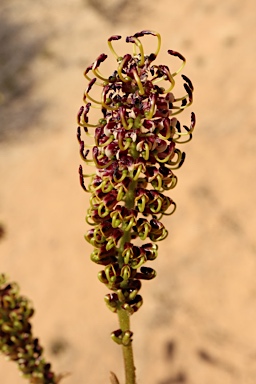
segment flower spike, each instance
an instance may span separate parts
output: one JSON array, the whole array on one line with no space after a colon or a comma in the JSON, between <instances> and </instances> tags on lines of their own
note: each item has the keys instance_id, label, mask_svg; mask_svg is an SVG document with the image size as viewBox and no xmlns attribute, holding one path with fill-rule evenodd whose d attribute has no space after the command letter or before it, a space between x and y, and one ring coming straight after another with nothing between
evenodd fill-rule
<instances>
[{"instance_id":1,"label":"flower spike","mask_svg":"<svg viewBox=\"0 0 256 384\"><path fill-rule=\"evenodd\" d=\"M108 45L117 62L117 66L111 76L105 78L98 69L108 56L102 53L92 65L87 68L84 73L88 83L84 96L85 105L79 111L77 120L79 127L77 133L81 156L88 166L92 161L97 171L92 175L85 175L80 165L79 170L80 184L84 190L91 193L90 204L85 220L92 226L84 237L94 248L90 259L104 268L98 275L99 280L112 291L104 297L107 307L113 312L125 311L128 317L141 307L143 301L139 292L142 280L152 280L156 275L154 269L143 266L148 262L152 261L157 257L158 249L156 242L164 240L169 234L162 221L163 217L172 215L176 209L176 204L165 192L177 186L177 178L172 171L180 168L185 159L185 153L176 147L191 140L195 125L195 115L192 111L190 127L181 124L176 115L181 113L192 104L194 88L189 78L183 74L185 95L174 96L175 83L186 62L184 56L170 49L167 53L183 61L178 70L172 72L167 65L152 64L156 59L161 47L161 35L155 31L143 30L125 38L126 42L133 45L133 51L120 57L114 49L112 43L121 39L119 35L111 36L108 40ZM131 334L122 329L112 332L112 339L125 347L131 344ZM157 47L153 53L145 54L142 40L147 34L157 38ZM86 145L82 138L81 126L87 133L93 130L94 146L90 151L85 149ZM91 102L101 109L102 117L98 122L90 124L90 114ZM100 101L95 100L90 94L92 87L100 86ZM84 183L85 177L91 177L87 188ZM136 239L143 245L133 244ZM94 77L87 76L90 71ZM87 159L90 152L92 159Z\"/></svg>"},{"instance_id":2,"label":"flower spike","mask_svg":"<svg viewBox=\"0 0 256 384\"><path fill-rule=\"evenodd\" d=\"M39 339L34 337L31 319L34 313L34 309L31 302L24 296L20 294L19 286L14 282L9 282L5 275L0 274L0 352L5 355L8 360L14 361L17 365L21 374L24 378L28 379L31 384L59 384L61 380L69 374L62 374L56 375L53 371L50 363L47 362L44 357L44 351Z\"/></svg>"}]
</instances>

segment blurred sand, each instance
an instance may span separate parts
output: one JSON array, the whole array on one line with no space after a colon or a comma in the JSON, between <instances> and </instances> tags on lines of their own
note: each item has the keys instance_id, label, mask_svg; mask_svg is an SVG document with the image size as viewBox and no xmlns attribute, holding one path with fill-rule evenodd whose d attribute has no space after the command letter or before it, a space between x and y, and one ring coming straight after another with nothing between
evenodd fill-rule
<instances>
[{"instance_id":1,"label":"blurred sand","mask_svg":"<svg viewBox=\"0 0 256 384\"><path fill-rule=\"evenodd\" d=\"M169 56L165 53L169 48L182 52L189 62L183 72L192 79L195 87L195 102L190 111L195 111L198 121L193 141L184 147L188 157L184 165L177 173L180 183L170 195L178 205L177 212L165 222L169 230L169 239L160 244L159 258L151 265L159 272L157 279L143 284L144 306L132 319L138 383L157 384L254 384L256 379L256 242L254 233L256 225L254 202L256 189L255 166L256 155L255 110L256 100L255 73L256 43L255 2L251 0L231 0L141 1L59 0L34 2L27 0L4 0L0 7L2 16L8 28L14 28L14 52L9 58L15 71L17 60L23 60L9 93L1 90L1 98L7 112L1 130L9 137L0 143L0 221L7 233L1 242L0 270L19 282L22 292L31 298L35 305L34 330L41 340L56 372L71 371L72 375L62 382L68 384L107 383L109 371L114 371L123 383L122 351L109 338L110 332L118 328L117 319L105 306L102 298L107 291L97 280L98 267L88 259L92 248L82 239L86 228L84 219L89 199L79 186L77 169L80 161L76 139L76 113L82 102L82 94L86 84L82 71L101 53L108 53L107 38L113 34L130 35L142 29L152 29L161 32L163 43L159 63L168 64ZM14 364L0 358L0 384L21 384L25 382L19 375ZM15 95L15 83L24 93ZM9 40L3 36L3 42L11 48ZM112 69L111 64L106 64L106 71ZM29 43L29 55L26 50Z\"/></svg>"}]
</instances>

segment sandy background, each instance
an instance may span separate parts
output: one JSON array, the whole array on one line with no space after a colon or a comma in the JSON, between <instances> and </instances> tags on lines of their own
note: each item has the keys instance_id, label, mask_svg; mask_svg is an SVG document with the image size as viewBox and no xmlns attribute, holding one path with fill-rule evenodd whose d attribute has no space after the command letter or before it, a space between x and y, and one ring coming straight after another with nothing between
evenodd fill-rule
<instances>
[{"instance_id":1,"label":"sandy background","mask_svg":"<svg viewBox=\"0 0 256 384\"><path fill-rule=\"evenodd\" d=\"M256 293L255 186L256 135L255 126L256 85L255 70L256 48L256 6L254 0L208 0L160 1L43 0L36 2L29 0L2 0L0 6L0 109L1 119L0 136L0 223L5 232L0 244L0 270L19 282L23 293L32 299L36 307L34 322L35 334L39 335L56 372L71 371L72 375L62 382L67 384L108 383L108 371L113 370L123 383L122 351L109 338L110 332L118 328L117 319L105 306L102 298L107 291L97 280L96 275L100 268L89 261L91 247L82 239L86 228L84 219L89 198L79 186L77 169L80 161L76 139L76 113L82 102L82 94L86 84L82 71L101 53L108 53L107 38L113 34L130 35L143 29L153 29L161 32L163 43L159 63L168 64L169 56L165 53L169 48L183 53L189 62L183 72L192 79L195 87L195 101L192 109L196 113L198 121L193 141L184 147L187 157L185 164L177 173L179 180L178 186L170 195L178 205L177 212L165 222L170 232L168 240L160 244L159 258L151 265L158 271L158 278L143 285L144 306L132 319L138 384L252 384L256 383ZM21 384L25 382L19 375L14 364L1 357L0 362L0 384ZM106 65L106 71L112 70L111 63Z\"/></svg>"}]
</instances>

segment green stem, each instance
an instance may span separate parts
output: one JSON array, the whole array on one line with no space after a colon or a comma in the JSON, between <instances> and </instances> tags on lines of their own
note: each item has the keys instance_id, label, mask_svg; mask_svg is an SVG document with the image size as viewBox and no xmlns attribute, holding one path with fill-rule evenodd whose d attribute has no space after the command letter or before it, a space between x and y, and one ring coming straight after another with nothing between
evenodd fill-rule
<instances>
[{"instance_id":1,"label":"green stem","mask_svg":"<svg viewBox=\"0 0 256 384\"><path fill-rule=\"evenodd\" d=\"M124 363L125 373L125 384L136 384L134 360L133 356L132 339L129 344L122 346ZM130 331L130 318L128 313L124 309L120 308L117 311L120 327L122 332ZM137 181L133 180L130 185L128 190L124 201L126 208L130 209L134 208L135 193L137 184ZM122 255L124 248L125 243L130 241L131 237L131 230L127 231L125 230L119 245L118 259L119 267L122 268L123 264L123 259ZM131 155L136 159L139 155L136 149L135 143L132 143L131 150ZM124 280L124 285L126 284Z\"/></svg>"},{"instance_id":2,"label":"green stem","mask_svg":"<svg viewBox=\"0 0 256 384\"><path fill-rule=\"evenodd\" d=\"M134 206L135 191L136 189L137 181L132 181L128 191L127 192L125 200L125 207L129 209L132 209ZM125 243L130 241L131 235L131 230L127 231L124 231L124 233L120 241L119 249L118 254L119 254L118 259L119 265L121 269L123 264L123 259L122 255L124 248Z\"/></svg>"},{"instance_id":3,"label":"green stem","mask_svg":"<svg viewBox=\"0 0 256 384\"><path fill-rule=\"evenodd\" d=\"M135 371L134 361L133 354L132 342L127 346L122 345L125 371L125 384L136 384ZM126 311L120 308L117 312L119 320L120 328L123 332L129 331L130 329L130 318Z\"/></svg>"},{"instance_id":4,"label":"green stem","mask_svg":"<svg viewBox=\"0 0 256 384\"><path fill-rule=\"evenodd\" d=\"M134 362L132 345L132 341L127 345L122 345L124 363L125 373L125 384L135 384L135 369ZM117 310L120 327L122 332L130 331L130 318L128 312L121 308ZM125 200L125 207L131 210L134 206L135 191L136 189L137 181L132 181L130 186L127 192ZM122 255L124 248L125 243L130 241L131 235L131 230L127 231L124 231L124 234L120 242L119 249L119 255L118 259L120 268L122 268L123 263L124 263ZM126 283L124 280L123 284L125 285Z\"/></svg>"}]
</instances>

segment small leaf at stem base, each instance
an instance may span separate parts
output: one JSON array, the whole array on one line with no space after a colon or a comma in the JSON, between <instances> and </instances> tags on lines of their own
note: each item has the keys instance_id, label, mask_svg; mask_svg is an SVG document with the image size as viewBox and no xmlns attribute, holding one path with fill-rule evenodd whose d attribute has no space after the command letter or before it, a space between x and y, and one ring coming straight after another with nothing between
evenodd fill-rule
<instances>
[{"instance_id":1,"label":"small leaf at stem base","mask_svg":"<svg viewBox=\"0 0 256 384\"><path fill-rule=\"evenodd\" d=\"M118 379L117 378L117 377L114 373L110 371L110 383L113 384L120 384Z\"/></svg>"}]
</instances>

